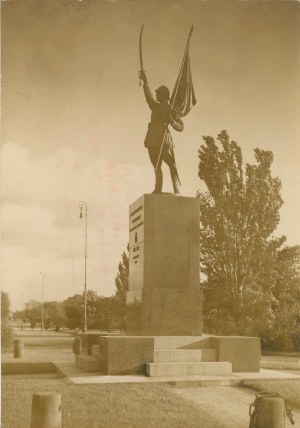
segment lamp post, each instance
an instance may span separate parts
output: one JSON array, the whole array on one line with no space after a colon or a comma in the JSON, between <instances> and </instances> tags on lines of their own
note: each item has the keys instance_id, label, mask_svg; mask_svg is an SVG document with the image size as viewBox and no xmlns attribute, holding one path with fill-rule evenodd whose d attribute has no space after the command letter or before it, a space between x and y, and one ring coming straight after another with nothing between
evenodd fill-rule
<instances>
[{"instance_id":1,"label":"lamp post","mask_svg":"<svg viewBox=\"0 0 300 428\"><path fill-rule=\"evenodd\" d=\"M80 214L79 218L85 218L85 263L84 284L84 323L83 332L85 333L87 330L87 293L86 284L87 264L87 204L84 200L79 202Z\"/></svg>"},{"instance_id":2,"label":"lamp post","mask_svg":"<svg viewBox=\"0 0 300 428\"><path fill-rule=\"evenodd\" d=\"M44 319L43 308L44 292L44 285L45 273L40 272L41 277L42 281L42 298L41 315L41 329L43 332L44 326Z\"/></svg>"}]
</instances>

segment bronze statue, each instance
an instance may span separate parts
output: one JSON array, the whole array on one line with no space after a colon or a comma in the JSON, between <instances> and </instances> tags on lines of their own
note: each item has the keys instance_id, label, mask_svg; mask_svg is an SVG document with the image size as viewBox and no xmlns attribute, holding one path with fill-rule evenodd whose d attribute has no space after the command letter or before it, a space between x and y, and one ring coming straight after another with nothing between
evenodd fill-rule
<instances>
[{"instance_id":1,"label":"bronze statue","mask_svg":"<svg viewBox=\"0 0 300 428\"><path fill-rule=\"evenodd\" d=\"M189 42L193 31L193 27L191 27L180 71L171 98L169 89L165 86L160 86L156 91L156 100L152 95L143 66L142 43L143 25L140 32L139 46L141 71L139 73L140 80L143 81L143 87L146 100L152 112L147 134L145 140L144 144L148 151L151 162L155 169L155 190L151 193L162 193L163 178L162 169L162 160L169 166L174 192L175 195L180 195L179 187L180 183L175 160L173 143L170 131L168 126L170 125L177 131L182 132L184 128L181 118L188 114L192 106L196 104L190 67L189 52Z\"/></svg>"},{"instance_id":2,"label":"bronze statue","mask_svg":"<svg viewBox=\"0 0 300 428\"><path fill-rule=\"evenodd\" d=\"M171 107L169 102L170 96L169 89L165 86L160 86L156 91L156 101L154 98L149 87L146 75L144 71L141 71L139 75L141 80L143 81L143 87L146 101L152 112L150 121L144 144L148 151L151 162L155 169L155 190L151 193L161 193L163 184L162 161L163 161L169 166L174 192L174 194L180 195L179 186L179 180L175 161L172 137L168 127L169 123L176 131L182 132L184 128L183 122L182 121L175 111L171 111ZM164 138L164 143L161 150L161 147Z\"/></svg>"}]
</instances>

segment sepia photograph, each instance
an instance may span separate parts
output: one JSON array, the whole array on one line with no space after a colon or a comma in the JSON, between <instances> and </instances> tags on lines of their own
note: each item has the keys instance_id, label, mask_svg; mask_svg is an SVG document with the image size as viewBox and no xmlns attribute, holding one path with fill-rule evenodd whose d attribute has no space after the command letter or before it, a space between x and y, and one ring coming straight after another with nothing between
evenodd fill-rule
<instances>
[{"instance_id":1,"label":"sepia photograph","mask_svg":"<svg viewBox=\"0 0 300 428\"><path fill-rule=\"evenodd\" d=\"M269 428L300 427L300 137L300 1L289 0L1 0L1 392L1 427L6 428L199 428Z\"/></svg>"}]
</instances>

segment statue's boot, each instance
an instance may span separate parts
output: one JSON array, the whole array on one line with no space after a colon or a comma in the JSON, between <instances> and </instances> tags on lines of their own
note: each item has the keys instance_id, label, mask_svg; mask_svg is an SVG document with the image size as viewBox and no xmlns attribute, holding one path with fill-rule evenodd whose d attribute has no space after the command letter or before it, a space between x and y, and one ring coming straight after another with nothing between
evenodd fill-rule
<instances>
[{"instance_id":1,"label":"statue's boot","mask_svg":"<svg viewBox=\"0 0 300 428\"><path fill-rule=\"evenodd\" d=\"M171 168L170 169L172 182L173 186L174 194L179 196L181 195L180 192L179 186L180 186L177 173L175 169Z\"/></svg>"},{"instance_id":2,"label":"statue's boot","mask_svg":"<svg viewBox=\"0 0 300 428\"><path fill-rule=\"evenodd\" d=\"M151 193L156 194L162 193L163 179L163 175L162 170L161 168L157 170L155 174L155 188L153 192Z\"/></svg>"}]
</instances>

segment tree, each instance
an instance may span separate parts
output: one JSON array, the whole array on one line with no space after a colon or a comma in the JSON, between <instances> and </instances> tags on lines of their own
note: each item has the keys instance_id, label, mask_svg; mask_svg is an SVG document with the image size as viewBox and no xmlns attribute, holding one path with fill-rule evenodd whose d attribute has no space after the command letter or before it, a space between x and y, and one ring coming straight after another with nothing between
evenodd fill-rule
<instances>
[{"instance_id":1,"label":"tree","mask_svg":"<svg viewBox=\"0 0 300 428\"><path fill-rule=\"evenodd\" d=\"M25 311L27 314L27 318L29 319L31 326L32 330L33 329L37 323L41 323L42 317L42 303L34 300L31 300L25 304Z\"/></svg>"},{"instance_id":2,"label":"tree","mask_svg":"<svg viewBox=\"0 0 300 428\"><path fill-rule=\"evenodd\" d=\"M67 319L66 323L67 327L72 328L79 328L83 326L84 300L83 296L79 294L77 294L71 297L70 297L63 302L63 305Z\"/></svg>"},{"instance_id":3,"label":"tree","mask_svg":"<svg viewBox=\"0 0 300 428\"><path fill-rule=\"evenodd\" d=\"M44 321L44 325L46 330L49 328L54 327L56 331L58 331L63 327L66 325L67 320L64 307L63 307L62 303L56 302L57 301L53 301L49 302L45 302L44 305L44 316L43 314Z\"/></svg>"},{"instance_id":4,"label":"tree","mask_svg":"<svg viewBox=\"0 0 300 428\"><path fill-rule=\"evenodd\" d=\"M114 327L121 330L125 330L126 308L126 291L128 290L129 270L129 245L127 245L127 253L123 252L121 256L122 258L118 266L118 271L117 275L115 279L115 283L117 290L113 300L111 304L111 314Z\"/></svg>"},{"instance_id":5,"label":"tree","mask_svg":"<svg viewBox=\"0 0 300 428\"><path fill-rule=\"evenodd\" d=\"M204 282L205 290L204 321L206 329L219 334L258 334L271 328L273 317L272 305L274 301L272 290L276 282L276 253L286 238L275 238L271 236L279 222L279 210L283 202L280 193L281 184L278 178L272 178L271 171L273 153L256 148L254 152L256 161L255 165L247 164L244 173L241 149L235 141L230 141L226 130L218 134L217 143L211 136L203 137L205 144L201 145L199 152L199 177L206 184L207 192L199 191L201 224L200 233L200 268L206 278Z\"/></svg>"},{"instance_id":6,"label":"tree","mask_svg":"<svg viewBox=\"0 0 300 428\"><path fill-rule=\"evenodd\" d=\"M294 246L292 247L286 247L279 251L277 255L276 269L277 273L276 285L272 291L275 299L273 307L275 318L274 324L268 337L264 341L267 347L277 350L282 350L291 351L295 349L300 349L300 246Z\"/></svg>"},{"instance_id":7,"label":"tree","mask_svg":"<svg viewBox=\"0 0 300 428\"><path fill-rule=\"evenodd\" d=\"M1 291L1 346L8 346L12 343L13 335L11 326L9 320L10 322L10 303L8 293Z\"/></svg>"},{"instance_id":8,"label":"tree","mask_svg":"<svg viewBox=\"0 0 300 428\"><path fill-rule=\"evenodd\" d=\"M87 290L87 321L95 319L96 314L97 310L97 303L98 299L97 292L92 290ZM84 295L83 293L83 297L84 299Z\"/></svg>"},{"instance_id":9,"label":"tree","mask_svg":"<svg viewBox=\"0 0 300 428\"><path fill-rule=\"evenodd\" d=\"M41 323L42 315L42 305L40 302L33 300L29 300L25 305L25 309L21 311L15 311L13 315L14 319L20 319L24 322L30 321L31 327L33 330L34 328L37 323Z\"/></svg>"},{"instance_id":10,"label":"tree","mask_svg":"<svg viewBox=\"0 0 300 428\"><path fill-rule=\"evenodd\" d=\"M82 328L84 320L84 291L81 295L77 294L72 297L70 297L63 302L63 305L67 319L66 324L69 328ZM91 290L87 290L87 328L97 328L96 325L95 320L97 317L97 303L99 298L96 291Z\"/></svg>"},{"instance_id":11,"label":"tree","mask_svg":"<svg viewBox=\"0 0 300 428\"><path fill-rule=\"evenodd\" d=\"M120 298L125 301L126 299L126 292L128 289L129 267L129 257L128 253L129 249L129 245L127 245L127 253L123 252L121 256L122 260L119 262L117 275L115 279L115 284L117 289L116 294Z\"/></svg>"}]
</instances>

